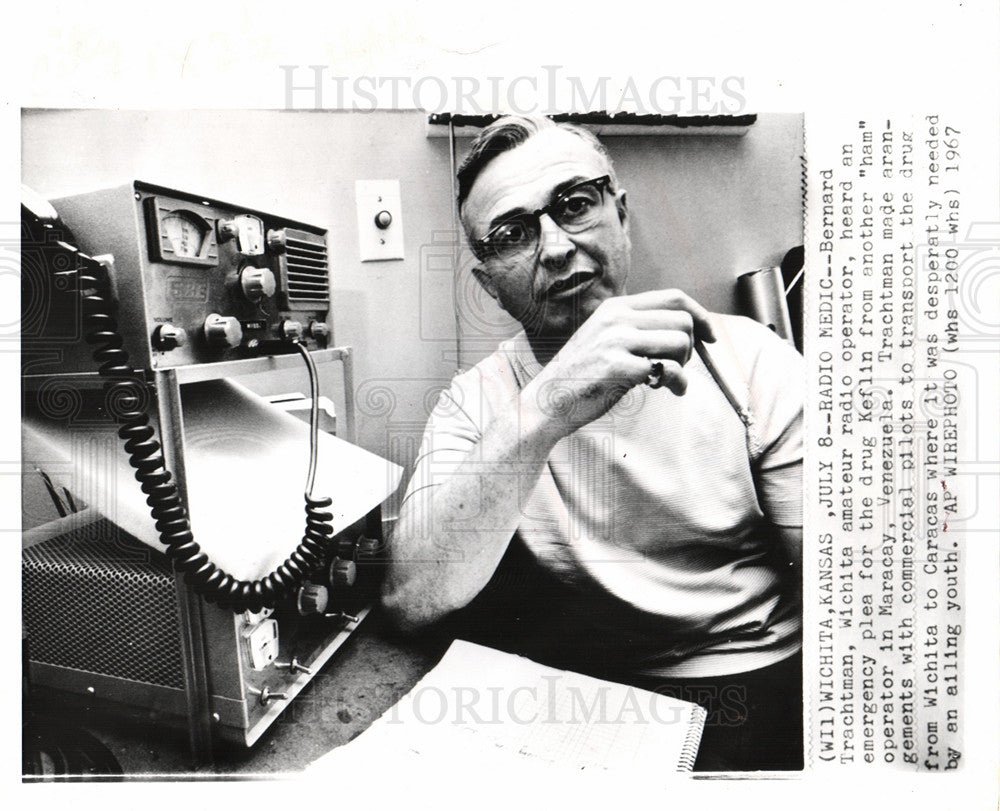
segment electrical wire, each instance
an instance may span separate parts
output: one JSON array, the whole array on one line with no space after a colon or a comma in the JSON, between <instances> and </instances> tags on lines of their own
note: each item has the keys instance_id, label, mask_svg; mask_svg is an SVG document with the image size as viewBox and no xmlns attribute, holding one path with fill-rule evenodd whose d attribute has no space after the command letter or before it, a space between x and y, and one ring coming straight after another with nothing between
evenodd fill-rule
<instances>
[{"instance_id":1,"label":"electrical wire","mask_svg":"<svg viewBox=\"0 0 1000 811\"><path fill-rule=\"evenodd\" d=\"M332 505L332 499L324 497L318 498L313 494L318 458L319 408L319 386L318 375L315 364L306 347L297 340L295 346L306 364L310 387L311 404L310 409L310 441L309 464L304 494L307 518L306 535L302 542L324 548L328 545L334 532L332 524L333 515L325 509Z\"/></svg>"},{"instance_id":2,"label":"electrical wire","mask_svg":"<svg viewBox=\"0 0 1000 811\"><path fill-rule=\"evenodd\" d=\"M308 350L302 343L297 341L294 346L299 352L306 364L310 387L311 404L310 411L310 446L309 465L305 490L305 495L307 499L311 497L314 486L317 467L319 418L319 392L318 375L315 364Z\"/></svg>"}]
</instances>

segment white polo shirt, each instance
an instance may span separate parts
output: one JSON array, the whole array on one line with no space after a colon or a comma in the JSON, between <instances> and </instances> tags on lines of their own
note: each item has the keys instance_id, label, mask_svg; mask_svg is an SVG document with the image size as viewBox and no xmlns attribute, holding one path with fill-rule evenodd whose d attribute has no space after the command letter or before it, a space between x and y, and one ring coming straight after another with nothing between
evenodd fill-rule
<instances>
[{"instance_id":1,"label":"white polo shirt","mask_svg":"<svg viewBox=\"0 0 1000 811\"><path fill-rule=\"evenodd\" d=\"M771 526L802 527L802 427L803 357L765 327L742 317L713 315L716 343L706 346L729 388L751 415L746 426L696 353L688 363L689 387L683 396L644 386L634 388L601 418L579 428L557 444L535 486L522 489L519 535L538 563L570 587L572 606L560 606L565 627L552 626L560 644L601 645L602 658L635 675L705 677L754 670L783 660L800 648L799 561L791 568ZM406 497L447 477L471 452L494 415L541 370L522 332L472 369L454 378L430 417ZM557 383L547 392L551 403L560 403Z\"/></svg>"}]
</instances>

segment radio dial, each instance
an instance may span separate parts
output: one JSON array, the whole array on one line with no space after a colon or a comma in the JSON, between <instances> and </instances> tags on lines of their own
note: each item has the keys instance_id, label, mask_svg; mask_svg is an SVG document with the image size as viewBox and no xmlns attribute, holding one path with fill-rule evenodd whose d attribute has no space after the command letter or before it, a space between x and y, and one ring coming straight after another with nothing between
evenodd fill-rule
<instances>
[{"instance_id":1,"label":"radio dial","mask_svg":"<svg viewBox=\"0 0 1000 811\"><path fill-rule=\"evenodd\" d=\"M276 287L276 282L272 271L266 268L251 267L244 268L240 275L240 283L243 294L251 302L257 302L274 294Z\"/></svg>"},{"instance_id":2,"label":"radio dial","mask_svg":"<svg viewBox=\"0 0 1000 811\"><path fill-rule=\"evenodd\" d=\"M280 333L282 338L287 341L293 341L300 340L303 336L303 327L301 322L289 319L285 319L280 326Z\"/></svg>"},{"instance_id":3,"label":"radio dial","mask_svg":"<svg viewBox=\"0 0 1000 811\"><path fill-rule=\"evenodd\" d=\"M330 333L330 329L327 323L320 321L311 321L308 330L311 337L321 343L324 343L329 340Z\"/></svg>"},{"instance_id":4,"label":"radio dial","mask_svg":"<svg viewBox=\"0 0 1000 811\"><path fill-rule=\"evenodd\" d=\"M266 235L266 243L268 250L277 254L284 253L286 248L286 234L285 229L269 229Z\"/></svg>"},{"instance_id":5,"label":"radio dial","mask_svg":"<svg viewBox=\"0 0 1000 811\"><path fill-rule=\"evenodd\" d=\"M241 324L236 318L223 316L213 313L206 318L203 329L206 340L213 348L237 348L242 341L243 336Z\"/></svg>"},{"instance_id":6,"label":"radio dial","mask_svg":"<svg viewBox=\"0 0 1000 811\"><path fill-rule=\"evenodd\" d=\"M307 582L300 587L297 597L297 608L300 615L324 614L329 602L329 590L324 586Z\"/></svg>"},{"instance_id":7,"label":"radio dial","mask_svg":"<svg viewBox=\"0 0 1000 811\"><path fill-rule=\"evenodd\" d=\"M357 560L376 558L381 551L381 542L376 538L369 538L363 535L357 540Z\"/></svg>"},{"instance_id":8,"label":"radio dial","mask_svg":"<svg viewBox=\"0 0 1000 811\"><path fill-rule=\"evenodd\" d=\"M219 220L217 224L217 233L220 241L225 242L235 238L238 234L238 226L235 220Z\"/></svg>"},{"instance_id":9,"label":"radio dial","mask_svg":"<svg viewBox=\"0 0 1000 811\"><path fill-rule=\"evenodd\" d=\"M168 323L159 325L154 332L153 339L153 344L155 348L161 351L168 351L177 348L186 344L187 338L187 334L185 330Z\"/></svg>"},{"instance_id":10,"label":"radio dial","mask_svg":"<svg viewBox=\"0 0 1000 811\"><path fill-rule=\"evenodd\" d=\"M354 586L357 576L357 569L354 561L335 558L330 568L329 576L331 587L338 589Z\"/></svg>"}]
</instances>

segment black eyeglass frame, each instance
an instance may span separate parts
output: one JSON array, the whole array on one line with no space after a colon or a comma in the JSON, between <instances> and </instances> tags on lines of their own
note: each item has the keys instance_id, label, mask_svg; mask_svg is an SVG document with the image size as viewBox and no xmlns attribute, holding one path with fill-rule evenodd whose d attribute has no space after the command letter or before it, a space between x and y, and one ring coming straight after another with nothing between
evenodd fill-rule
<instances>
[{"instance_id":1,"label":"black eyeglass frame","mask_svg":"<svg viewBox=\"0 0 1000 811\"><path fill-rule=\"evenodd\" d=\"M611 175L605 175L576 183L560 192L545 206L536 210L515 215L496 224L482 239L470 241L474 253L480 261L485 261L491 257L502 261L505 257L501 256L491 243L496 233L502 228L513 222L525 220L532 220L536 223L535 228L540 234L540 217L544 214L549 216L561 228L569 233L579 233L592 227L597 221L575 231L571 228L566 228L553 214L557 206L565 199L583 187L590 186L596 186L601 196L602 203L605 202L604 193L611 185ZM535 247L536 251L538 246L537 238Z\"/></svg>"}]
</instances>

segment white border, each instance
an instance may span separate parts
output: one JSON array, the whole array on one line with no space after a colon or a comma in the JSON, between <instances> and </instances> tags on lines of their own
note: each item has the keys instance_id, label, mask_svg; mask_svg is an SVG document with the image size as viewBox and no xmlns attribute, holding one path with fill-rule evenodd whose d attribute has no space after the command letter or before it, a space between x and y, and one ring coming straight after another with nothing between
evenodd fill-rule
<instances>
[{"instance_id":1,"label":"white border","mask_svg":"<svg viewBox=\"0 0 1000 811\"><path fill-rule=\"evenodd\" d=\"M683 9L629 2L543 6L537 2L506 2L485 16L479 3L448 7L441 3L311 4L247 2L220 4L174 0L168 4L127 6L105 0L81 5L60 1L25 5L10 26L2 57L6 89L3 108L4 156L0 224L17 222L19 107L282 107L284 102L279 64L326 64L339 75L403 76L417 74L442 76L541 75L543 65L558 65L590 85L602 74L646 83L662 75L745 77L748 110L801 111L822 110L882 110L889 101L894 109L920 112L961 101L973 124L997 139L1000 8L988 0L897 2L843 1L814 7L801 2L684 4ZM630 786L649 804L732 804L741 809L803 801L816 808L872 805L885 799L911 808L996 807L996 628L982 640L968 640L970 686L982 691L985 740L968 740L966 749L979 752L961 775L934 776L854 774L838 778L771 781L687 781L657 796L651 786ZM455 775L448 785L394 786L390 774L370 782L356 775L332 784L321 801L387 805L391 797L408 806L467 804L495 806L529 798L590 806L622 801L622 787L597 777L578 780L571 786L496 786L487 774ZM232 791L256 804L307 802L289 782L184 786L20 786L21 800L159 806L196 796L199 805L232 801ZM980 604L969 609L996 622L996 549L984 551L987 565L971 572ZM17 397L0 398L4 427L0 447L3 473L11 472L18 457ZM8 341L0 355L5 383L15 391L16 347ZM987 199L998 199L997 164L988 161L980 167ZM15 783L20 771L16 725L12 725L7 775ZM12 559L5 570L5 593L18 594L20 566ZM0 325L16 321L17 293L5 295ZM3 502L17 504L15 476L4 476ZM7 668L6 696L20 694L17 668ZM11 290L17 279L0 267L0 292ZM5 518L3 529L12 541L16 518ZM980 219L1000 219L995 207L975 214Z\"/></svg>"}]
</instances>

